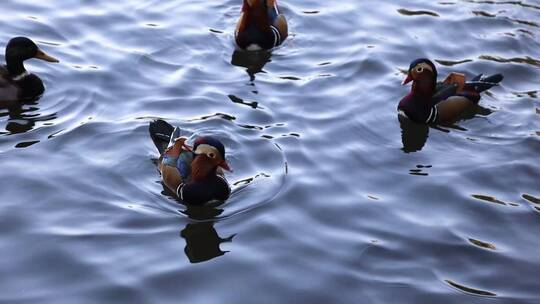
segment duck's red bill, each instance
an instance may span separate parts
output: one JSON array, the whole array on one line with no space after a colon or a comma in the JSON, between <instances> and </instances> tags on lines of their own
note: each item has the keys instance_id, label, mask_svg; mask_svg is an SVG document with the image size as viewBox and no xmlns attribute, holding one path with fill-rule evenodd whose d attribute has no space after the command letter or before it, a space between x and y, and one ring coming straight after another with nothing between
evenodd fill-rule
<instances>
[{"instance_id":1,"label":"duck's red bill","mask_svg":"<svg viewBox=\"0 0 540 304\"><path fill-rule=\"evenodd\" d=\"M406 79L402 82L402 85L406 85L407 84L413 80L412 75L408 74L410 75L407 75Z\"/></svg>"}]
</instances>

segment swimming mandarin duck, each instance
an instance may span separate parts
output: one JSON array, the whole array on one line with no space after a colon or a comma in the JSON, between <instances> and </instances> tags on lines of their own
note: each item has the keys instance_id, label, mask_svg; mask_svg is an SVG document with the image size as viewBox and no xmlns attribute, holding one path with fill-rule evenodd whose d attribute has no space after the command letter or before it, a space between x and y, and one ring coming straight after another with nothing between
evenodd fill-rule
<instances>
[{"instance_id":1,"label":"swimming mandarin duck","mask_svg":"<svg viewBox=\"0 0 540 304\"><path fill-rule=\"evenodd\" d=\"M230 186L224 176L223 170L231 171L225 159L225 147L217 138L210 136L197 136L193 148L186 144L186 138L179 137L180 129L173 126L162 120L157 120L150 123L149 129L151 137L160 154L158 166L163 184L174 193L182 201L188 204L200 205L213 201L223 201L227 200L231 192Z\"/></svg>"},{"instance_id":2,"label":"swimming mandarin duck","mask_svg":"<svg viewBox=\"0 0 540 304\"><path fill-rule=\"evenodd\" d=\"M59 62L57 59L48 55L44 52L31 40L25 37L17 37L10 40L7 45L5 53L6 65L0 67L0 101L18 101L36 98L43 94L45 89L42 80L36 75L28 72L25 68L23 62L28 59L35 58L50 62Z\"/></svg>"},{"instance_id":3,"label":"swimming mandarin duck","mask_svg":"<svg viewBox=\"0 0 540 304\"><path fill-rule=\"evenodd\" d=\"M268 50L281 45L288 35L288 27L287 22L283 14L279 11L276 0L243 0L243 5L241 15L236 28L235 36L236 44L242 49L253 51L264 49Z\"/></svg>"},{"instance_id":4,"label":"swimming mandarin duck","mask_svg":"<svg viewBox=\"0 0 540 304\"><path fill-rule=\"evenodd\" d=\"M470 81L465 82L465 75L457 73L450 73L443 82L437 83L437 71L434 63L427 59L417 59L411 63L407 74L407 78L403 81L403 85L412 81L412 87L411 92L402 99L398 106L399 115L406 117L415 122L420 123L434 124L439 123L448 123L456 121L463 113L477 105L480 99L480 93L498 85L503 79L502 74L496 74L485 78L482 74L475 77Z\"/></svg>"}]
</instances>

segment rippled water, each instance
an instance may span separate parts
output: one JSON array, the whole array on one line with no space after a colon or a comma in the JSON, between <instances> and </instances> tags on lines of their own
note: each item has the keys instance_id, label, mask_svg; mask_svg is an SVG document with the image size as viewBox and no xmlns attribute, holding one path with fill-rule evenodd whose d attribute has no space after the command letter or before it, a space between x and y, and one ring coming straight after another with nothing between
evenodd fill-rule
<instances>
[{"instance_id":1,"label":"rippled water","mask_svg":"<svg viewBox=\"0 0 540 304\"><path fill-rule=\"evenodd\" d=\"M540 303L538 280L540 269L540 164L540 105L538 94L540 79L540 4L535 1L350 1L291 0L280 3L289 20L292 37L270 55L235 53L232 36L241 0L199 1L12 0L2 4L0 48L13 36L27 35L62 63L56 65L33 61L26 66L41 76L48 90L38 102L0 111L0 231L0 303L396 303ZM223 206L184 207L165 193L155 167L156 152L147 133L148 121L158 116L182 127L187 134L212 133L224 139L234 171L229 177L236 189L233 198ZM395 107L408 88L399 86L410 60L423 56L437 60L441 75L453 70L469 74L502 72L506 77L503 85L485 94L477 113L451 127L428 128L398 123Z\"/></svg>"}]
</instances>

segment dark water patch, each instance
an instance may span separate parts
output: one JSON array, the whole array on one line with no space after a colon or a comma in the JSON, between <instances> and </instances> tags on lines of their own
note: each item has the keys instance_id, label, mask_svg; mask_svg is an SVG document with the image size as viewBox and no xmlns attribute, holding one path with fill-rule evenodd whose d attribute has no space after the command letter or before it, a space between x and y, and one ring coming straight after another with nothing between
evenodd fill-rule
<instances>
[{"instance_id":1,"label":"dark water patch","mask_svg":"<svg viewBox=\"0 0 540 304\"><path fill-rule=\"evenodd\" d=\"M469 294L477 296L495 297L498 295L492 292L482 290L469 287L457 283L451 280L445 280L446 283L460 291Z\"/></svg>"},{"instance_id":2,"label":"dark water patch","mask_svg":"<svg viewBox=\"0 0 540 304\"><path fill-rule=\"evenodd\" d=\"M376 196L372 195L367 195L366 197L371 200L378 201L380 200L380 198Z\"/></svg>"},{"instance_id":3,"label":"dark water patch","mask_svg":"<svg viewBox=\"0 0 540 304\"><path fill-rule=\"evenodd\" d=\"M236 118L235 116L223 113L214 113L216 114L202 116L197 118L193 118L188 121L203 121L215 118L218 118L223 119L228 121L232 121L236 120Z\"/></svg>"},{"instance_id":4,"label":"dark water patch","mask_svg":"<svg viewBox=\"0 0 540 304\"><path fill-rule=\"evenodd\" d=\"M416 165L416 168L414 169L410 169L410 174L413 175L423 176L427 176L429 175L427 171L426 173L426 169L428 169L432 168L432 165Z\"/></svg>"},{"instance_id":5,"label":"dark water patch","mask_svg":"<svg viewBox=\"0 0 540 304\"><path fill-rule=\"evenodd\" d=\"M444 60L434 60L438 63L445 66L454 66L470 62L472 62L472 60L470 59L465 59L463 60L456 61Z\"/></svg>"},{"instance_id":6,"label":"dark water patch","mask_svg":"<svg viewBox=\"0 0 540 304\"><path fill-rule=\"evenodd\" d=\"M527 194L523 194L522 197L524 199L533 204L535 204L540 205L540 198Z\"/></svg>"},{"instance_id":7,"label":"dark water patch","mask_svg":"<svg viewBox=\"0 0 540 304\"><path fill-rule=\"evenodd\" d=\"M502 5L512 5L519 6L525 8L529 8L537 10L540 10L540 6L525 2L526 1L492 1L472 0L465 0L464 2L474 3L479 4Z\"/></svg>"},{"instance_id":8,"label":"dark water patch","mask_svg":"<svg viewBox=\"0 0 540 304\"><path fill-rule=\"evenodd\" d=\"M491 14L487 12L481 11L473 11L472 13L476 16L478 16L490 18L496 18L498 17L503 18L511 22L534 27L539 27L538 23L531 21L523 20L501 16L498 14Z\"/></svg>"},{"instance_id":9,"label":"dark water patch","mask_svg":"<svg viewBox=\"0 0 540 304\"><path fill-rule=\"evenodd\" d=\"M536 37L535 36L535 34L531 31L523 29L518 29L517 32L524 34L532 38Z\"/></svg>"},{"instance_id":10,"label":"dark water patch","mask_svg":"<svg viewBox=\"0 0 540 304\"><path fill-rule=\"evenodd\" d=\"M286 80L298 81L302 80L301 78L293 76L282 76L279 78Z\"/></svg>"},{"instance_id":11,"label":"dark water patch","mask_svg":"<svg viewBox=\"0 0 540 304\"><path fill-rule=\"evenodd\" d=\"M236 96L232 95L228 95L228 98L234 103L245 105L246 105L254 109L261 109L263 108L259 107L259 103L255 101L247 102L240 98Z\"/></svg>"},{"instance_id":12,"label":"dark water patch","mask_svg":"<svg viewBox=\"0 0 540 304\"><path fill-rule=\"evenodd\" d=\"M505 58L497 56L483 55L479 57L479 59L484 60L492 61L502 63L510 63L527 64L532 65L538 67L540 67L540 61L531 57L527 56L522 58L523 57Z\"/></svg>"},{"instance_id":13,"label":"dark water patch","mask_svg":"<svg viewBox=\"0 0 540 304\"><path fill-rule=\"evenodd\" d=\"M422 176L429 176L429 174L420 169L410 169L409 172L411 175Z\"/></svg>"},{"instance_id":14,"label":"dark water patch","mask_svg":"<svg viewBox=\"0 0 540 304\"><path fill-rule=\"evenodd\" d=\"M33 141L21 142L15 145L15 148L26 148L31 146L40 142L39 140L37 140Z\"/></svg>"},{"instance_id":15,"label":"dark water patch","mask_svg":"<svg viewBox=\"0 0 540 304\"><path fill-rule=\"evenodd\" d=\"M416 16L425 15L435 17L439 17L439 15L437 13L425 10L410 10L402 8L397 10L401 15L410 16Z\"/></svg>"},{"instance_id":16,"label":"dark water patch","mask_svg":"<svg viewBox=\"0 0 540 304\"><path fill-rule=\"evenodd\" d=\"M471 238L468 238L469 242L474 245L482 248L492 250L496 250L496 246L490 243L486 242Z\"/></svg>"},{"instance_id":17,"label":"dark water patch","mask_svg":"<svg viewBox=\"0 0 540 304\"><path fill-rule=\"evenodd\" d=\"M471 196L474 198L483 201L497 204L502 205L509 205L509 203L507 203L496 198L492 196L475 194Z\"/></svg>"},{"instance_id":18,"label":"dark water patch","mask_svg":"<svg viewBox=\"0 0 540 304\"><path fill-rule=\"evenodd\" d=\"M493 18L497 16L497 15L486 13L488 12L478 11L473 11L472 13L477 16L488 17Z\"/></svg>"},{"instance_id":19,"label":"dark water patch","mask_svg":"<svg viewBox=\"0 0 540 304\"><path fill-rule=\"evenodd\" d=\"M538 97L538 91L534 90L533 91L519 92L512 92L515 96L520 98L525 97L527 97L537 99ZM536 110L538 115L539 113L540 115L538 107Z\"/></svg>"}]
</instances>

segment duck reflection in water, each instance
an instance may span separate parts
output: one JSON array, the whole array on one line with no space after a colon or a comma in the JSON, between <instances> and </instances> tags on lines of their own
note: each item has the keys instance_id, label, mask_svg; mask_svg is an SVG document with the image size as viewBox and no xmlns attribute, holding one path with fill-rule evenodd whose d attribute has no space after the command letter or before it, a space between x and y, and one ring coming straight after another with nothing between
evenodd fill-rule
<instances>
[{"instance_id":1,"label":"duck reflection in water","mask_svg":"<svg viewBox=\"0 0 540 304\"><path fill-rule=\"evenodd\" d=\"M430 127L431 128L442 132L449 133L451 129L463 131L467 131L466 129L456 124L444 124L434 125L420 124L413 121L402 115L397 114L401 130L402 146L403 145L402 149L405 153L409 153L421 151L424 147L429 136ZM475 118L477 115L482 116L489 116L493 111L480 105L475 105L477 106L461 116L461 122Z\"/></svg>"},{"instance_id":2,"label":"duck reflection in water","mask_svg":"<svg viewBox=\"0 0 540 304\"><path fill-rule=\"evenodd\" d=\"M425 144L427 140L429 133L429 126L422 124L415 123L408 119L400 115L397 116L399 120L402 133L401 134L403 147L402 150L407 153L421 151Z\"/></svg>"},{"instance_id":3,"label":"duck reflection in water","mask_svg":"<svg viewBox=\"0 0 540 304\"><path fill-rule=\"evenodd\" d=\"M33 130L38 122L43 122L55 120L57 117L56 113L45 115L41 115L37 106L37 100L35 101L23 103L19 102L11 104L7 107L0 107L0 118L7 117L7 121L5 127L5 131L0 131L0 135L5 135L9 136L24 133ZM20 142L15 145L16 148L26 148L41 141L35 139L33 140L28 140Z\"/></svg>"},{"instance_id":4,"label":"duck reflection in water","mask_svg":"<svg viewBox=\"0 0 540 304\"><path fill-rule=\"evenodd\" d=\"M190 223L180 232L180 236L186 240L186 246L184 250L186 255L191 263L201 263L223 255L229 251L222 251L220 247L222 243L232 242L234 235L224 238L220 237L214 227L214 222L203 222L201 223Z\"/></svg>"},{"instance_id":5,"label":"duck reflection in water","mask_svg":"<svg viewBox=\"0 0 540 304\"><path fill-rule=\"evenodd\" d=\"M223 238L219 236L214 226L214 219L223 213L224 209L218 208L223 202L218 202L200 206L192 205L186 205L186 209L180 212L188 216L192 220L200 222L189 222L180 233L180 237L184 238L186 242L184 251L190 262L194 264L204 262L225 255L228 251L222 251L220 247L221 243L231 243L236 234ZM174 197L174 193L162 184L163 188L162 194L166 196Z\"/></svg>"},{"instance_id":6,"label":"duck reflection in water","mask_svg":"<svg viewBox=\"0 0 540 304\"><path fill-rule=\"evenodd\" d=\"M200 206L196 206L188 205L185 211L181 211L191 219L201 221L203 222L196 222L188 223L184 229L180 232L180 236L186 240L186 246L184 250L186 255L191 263L201 263L223 255L229 251L222 251L220 247L222 243L232 242L235 235L233 235L223 238L220 237L214 227L214 221L207 221L210 219L214 219L225 211L219 207L220 203L216 204L212 204Z\"/></svg>"},{"instance_id":7,"label":"duck reflection in water","mask_svg":"<svg viewBox=\"0 0 540 304\"><path fill-rule=\"evenodd\" d=\"M237 50L232 54L231 64L235 66L246 68L246 71L250 78L250 81L253 82L257 73L264 72L263 69L266 64L271 61L271 52L266 50L248 52L246 51Z\"/></svg>"}]
</instances>

